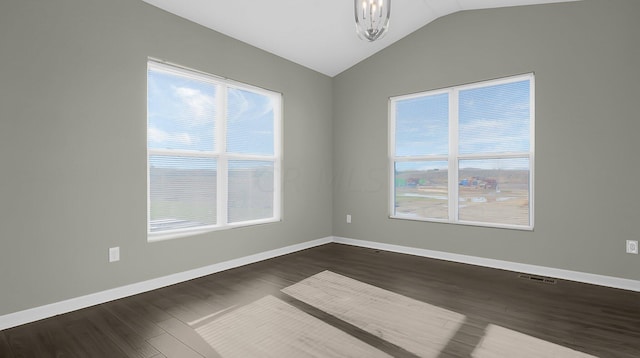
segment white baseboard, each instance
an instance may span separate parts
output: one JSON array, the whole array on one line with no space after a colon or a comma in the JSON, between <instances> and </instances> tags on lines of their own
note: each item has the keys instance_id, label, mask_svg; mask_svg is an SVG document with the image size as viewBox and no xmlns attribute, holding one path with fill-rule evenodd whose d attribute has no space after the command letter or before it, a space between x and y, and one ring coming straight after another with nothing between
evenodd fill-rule
<instances>
[{"instance_id":1,"label":"white baseboard","mask_svg":"<svg viewBox=\"0 0 640 358\"><path fill-rule=\"evenodd\" d=\"M517 272L550 277L614 288L640 292L640 281L601 275L533 265L478 257L402 246L369 241L352 239L341 237L334 237L333 242L355 246L375 249L443 260Z\"/></svg>"},{"instance_id":2,"label":"white baseboard","mask_svg":"<svg viewBox=\"0 0 640 358\"><path fill-rule=\"evenodd\" d=\"M333 237L327 237L268 251L235 259L204 267L145 281L111 289L42 306L5 315L0 317L0 330L9 328L32 322L118 299L157 289L211 274L295 252L333 242Z\"/></svg>"},{"instance_id":3,"label":"white baseboard","mask_svg":"<svg viewBox=\"0 0 640 358\"><path fill-rule=\"evenodd\" d=\"M219 272L291 253L333 242L355 246L375 249L474 265L544 276L640 292L640 281L552 268L444 252L341 237L327 237L247 256L204 267L99 292L5 315L0 317L0 330L6 329L61 314L164 287Z\"/></svg>"}]
</instances>

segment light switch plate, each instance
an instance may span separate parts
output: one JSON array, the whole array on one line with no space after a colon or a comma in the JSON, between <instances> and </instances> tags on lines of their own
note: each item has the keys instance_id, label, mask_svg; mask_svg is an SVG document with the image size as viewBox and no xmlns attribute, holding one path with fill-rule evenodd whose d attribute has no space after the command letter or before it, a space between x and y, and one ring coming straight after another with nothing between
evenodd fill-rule
<instances>
[{"instance_id":1,"label":"light switch plate","mask_svg":"<svg viewBox=\"0 0 640 358\"><path fill-rule=\"evenodd\" d=\"M119 247L111 247L113 248L109 248L109 262L115 262L120 260L120 252Z\"/></svg>"}]
</instances>

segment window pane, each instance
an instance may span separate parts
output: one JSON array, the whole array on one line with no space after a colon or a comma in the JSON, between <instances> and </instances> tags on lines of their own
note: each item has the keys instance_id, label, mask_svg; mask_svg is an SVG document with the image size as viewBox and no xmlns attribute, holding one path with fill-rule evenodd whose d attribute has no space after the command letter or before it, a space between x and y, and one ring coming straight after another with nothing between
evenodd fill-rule
<instances>
[{"instance_id":1,"label":"window pane","mask_svg":"<svg viewBox=\"0 0 640 358\"><path fill-rule=\"evenodd\" d=\"M448 152L448 117L449 113L448 93L434 95L397 101L395 107L395 156L436 155L446 155Z\"/></svg>"},{"instance_id":2,"label":"window pane","mask_svg":"<svg viewBox=\"0 0 640 358\"><path fill-rule=\"evenodd\" d=\"M229 160L228 193L228 213L229 223L251 220L270 218L274 216L274 163L269 161Z\"/></svg>"},{"instance_id":3,"label":"window pane","mask_svg":"<svg viewBox=\"0 0 640 358\"><path fill-rule=\"evenodd\" d=\"M273 97L253 92L237 89L229 88L228 92L227 121L227 152L232 153L251 154L270 155L274 155L274 101Z\"/></svg>"},{"instance_id":4,"label":"window pane","mask_svg":"<svg viewBox=\"0 0 640 358\"><path fill-rule=\"evenodd\" d=\"M459 153L465 154L519 152L529 152L530 144L530 80L510 83L483 87L460 91L459 98Z\"/></svg>"},{"instance_id":5,"label":"window pane","mask_svg":"<svg viewBox=\"0 0 640 358\"><path fill-rule=\"evenodd\" d=\"M519 158L517 159L464 160L459 160L459 220L466 221L529 226L529 158Z\"/></svg>"},{"instance_id":6,"label":"window pane","mask_svg":"<svg viewBox=\"0 0 640 358\"><path fill-rule=\"evenodd\" d=\"M405 217L423 219L429 218L442 219L448 219L448 163L445 161L422 161L418 162L395 162L395 215Z\"/></svg>"},{"instance_id":7,"label":"window pane","mask_svg":"<svg viewBox=\"0 0 640 358\"><path fill-rule=\"evenodd\" d=\"M148 72L148 148L210 151L215 150L215 140L216 104L217 86L208 82L200 81L189 77L150 68Z\"/></svg>"},{"instance_id":8,"label":"window pane","mask_svg":"<svg viewBox=\"0 0 640 358\"><path fill-rule=\"evenodd\" d=\"M150 232L191 227L211 225L216 224L216 205L217 163L215 159L186 157L151 155L149 159L150 211Z\"/></svg>"}]
</instances>

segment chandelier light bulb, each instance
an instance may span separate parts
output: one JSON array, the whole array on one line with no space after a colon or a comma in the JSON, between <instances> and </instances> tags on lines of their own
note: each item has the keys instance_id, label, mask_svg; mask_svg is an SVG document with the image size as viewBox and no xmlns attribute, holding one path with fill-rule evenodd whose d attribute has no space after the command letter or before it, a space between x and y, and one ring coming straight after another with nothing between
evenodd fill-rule
<instances>
[{"instance_id":1,"label":"chandelier light bulb","mask_svg":"<svg viewBox=\"0 0 640 358\"><path fill-rule=\"evenodd\" d=\"M386 32L388 28L390 15L390 4L391 0L354 0L354 4L356 27L356 31L359 37L370 42L372 42L382 37Z\"/></svg>"}]
</instances>

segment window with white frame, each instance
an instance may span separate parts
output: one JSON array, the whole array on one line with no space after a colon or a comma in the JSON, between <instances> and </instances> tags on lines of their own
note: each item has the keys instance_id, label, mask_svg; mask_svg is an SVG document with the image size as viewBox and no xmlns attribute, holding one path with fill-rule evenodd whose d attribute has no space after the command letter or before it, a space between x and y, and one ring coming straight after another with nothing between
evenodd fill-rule
<instances>
[{"instance_id":1,"label":"window with white frame","mask_svg":"<svg viewBox=\"0 0 640 358\"><path fill-rule=\"evenodd\" d=\"M389 142L391 193L390 217L395 218L531 230L533 226L534 114L534 74L528 74L390 98L390 133Z\"/></svg>"},{"instance_id":2,"label":"window with white frame","mask_svg":"<svg viewBox=\"0 0 640 358\"><path fill-rule=\"evenodd\" d=\"M149 241L183 236L213 230L279 221L281 213L281 121L282 103L281 94L149 59L147 69L147 131L148 213L147 228Z\"/></svg>"}]
</instances>

